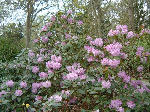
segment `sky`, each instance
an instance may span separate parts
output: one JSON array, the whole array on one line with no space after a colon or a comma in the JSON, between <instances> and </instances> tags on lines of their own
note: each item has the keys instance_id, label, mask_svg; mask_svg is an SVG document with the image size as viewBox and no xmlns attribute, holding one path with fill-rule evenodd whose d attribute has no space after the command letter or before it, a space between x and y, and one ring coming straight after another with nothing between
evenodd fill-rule
<instances>
[{"instance_id":1,"label":"sky","mask_svg":"<svg viewBox=\"0 0 150 112\"><path fill-rule=\"evenodd\" d=\"M26 15L24 11L22 10L18 10L14 12L13 12L11 17L5 19L1 24L14 23L15 22L16 23L20 23L18 22L24 23L25 21ZM53 7L48 10L47 10L41 11L38 15L38 16L41 15L41 16L47 14L48 11L50 11L52 13L56 13L59 9L56 7L58 6L54 7ZM62 0L59 0L59 4L60 10L63 6L63 4ZM111 0L111 1L115 2L113 1L118 2L121 0ZM41 8L42 8L42 6L38 7ZM51 0L49 2L50 5Z\"/></svg>"}]
</instances>

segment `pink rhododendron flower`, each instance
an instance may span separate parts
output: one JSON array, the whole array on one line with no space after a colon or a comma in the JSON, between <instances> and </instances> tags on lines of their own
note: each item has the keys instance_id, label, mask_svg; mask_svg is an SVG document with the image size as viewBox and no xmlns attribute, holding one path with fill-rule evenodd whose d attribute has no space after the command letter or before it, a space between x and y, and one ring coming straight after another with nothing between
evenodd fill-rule
<instances>
[{"instance_id":1,"label":"pink rhododendron flower","mask_svg":"<svg viewBox=\"0 0 150 112\"><path fill-rule=\"evenodd\" d=\"M71 18L69 18L67 19L68 23L72 24L73 23L73 19Z\"/></svg>"},{"instance_id":2,"label":"pink rhododendron flower","mask_svg":"<svg viewBox=\"0 0 150 112\"><path fill-rule=\"evenodd\" d=\"M41 96L36 96L35 99L36 101L41 100L42 100L43 97Z\"/></svg>"},{"instance_id":3,"label":"pink rhododendron flower","mask_svg":"<svg viewBox=\"0 0 150 112\"><path fill-rule=\"evenodd\" d=\"M40 63L44 61L43 58L44 57L39 57L37 60L38 63Z\"/></svg>"},{"instance_id":4,"label":"pink rhododendron flower","mask_svg":"<svg viewBox=\"0 0 150 112\"><path fill-rule=\"evenodd\" d=\"M71 38L71 35L66 33L65 32L65 37L66 39Z\"/></svg>"},{"instance_id":5,"label":"pink rhododendron flower","mask_svg":"<svg viewBox=\"0 0 150 112\"><path fill-rule=\"evenodd\" d=\"M138 72L142 72L143 70L143 66L141 65L142 66L138 66L137 70Z\"/></svg>"},{"instance_id":6,"label":"pink rhododendron flower","mask_svg":"<svg viewBox=\"0 0 150 112\"><path fill-rule=\"evenodd\" d=\"M132 101L128 101L127 104L128 107L132 109L135 107L135 103Z\"/></svg>"},{"instance_id":7,"label":"pink rhododendron flower","mask_svg":"<svg viewBox=\"0 0 150 112\"><path fill-rule=\"evenodd\" d=\"M111 107L112 108L116 108L116 109L120 107L122 105L122 101L118 99L116 100L111 100L110 108Z\"/></svg>"},{"instance_id":8,"label":"pink rhododendron flower","mask_svg":"<svg viewBox=\"0 0 150 112\"><path fill-rule=\"evenodd\" d=\"M46 61L46 66L48 69L52 69L56 70L60 69L62 65L58 62L52 61L48 61L47 63Z\"/></svg>"},{"instance_id":9,"label":"pink rhododendron flower","mask_svg":"<svg viewBox=\"0 0 150 112\"><path fill-rule=\"evenodd\" d=\"M90 44L93 45L100 47L104 46L103 45L103 40L101 38L97 38L93 41L90 41Z\"/></svg>"},{"instance_id":10,"label":"pink rhododendron flower","mask_svg":"<svg viewBox=\"0 0 150 112\"><path fill-rule=\"evenodd\" d=\"M67 13L68 14L72 14L72 10L68 10Z\"/></svg>"},{"instance_id":11,"label":"pink rhododendron flower","mask_svg":"<svg viewBox=\"0 0 150 112\"><path fill-rule=\"evenodd\" d=\"M92 37L88 36L87 36L86 40L91 41L92 41Z\"/></svg>"},{"instance_id":12,"label":"pink rhododendron flower","mask_svg":"<svg viewBox=\"0 0 150 112\"><path fill-rule=\"evenodd\" d=\"M50 32L49 32L45 35L48 37L49 37L53 34Z\"/></svg>"},{"instance_id":13,"label":"pink rhododendron flower","mask_svg":"<svg viewBox=\"0 0 150 112\"><path fill-rule=\"evenodd\" d=\"M20 87L22 88L26 88L27 87L27 83L23 81L21 82L20 83Z\"/></svg>"},{"instance_id":14,"label":"pink rhododendron flower","mask_svg":"<svg viewBox=\"0 0 150 112\"><path fill-rule=\"evenodd\" d=\"M134 37L135 35L135 33L131 31L129 32L128 33L126 38L129 39Z\"/></svg>"},{"instance_id":15,"label":"pink rhododendron flower","mask_svg":"<svg viewBox=\"0 0 150 112\"><path fill-rule=\"evenodd\" d=\"M102 88L108 88L106 89L110 88L111 84L109 80L108 81L102 80Z\"/></svg>"},{"instance_id":16,"label":"pink rhododendron flower","mask_svg":"<svg viewBox=\"0 0 150 112\"><path fill-rule=\"evenodd\" d=\"M71 80L72 81L78 79L78 75L75 73L70 73L66 75L66 80Z\"/></svg>"},{"instance_id":17,"label":"pink rhododendron flower","mask_svg":"<svg viewBox=\"0 0 150 112\"><path fill-rule=\"evenodd\" d=\"M8 80L6 83L7 86L9 87L13 87L14 86L14 82L12 80Z\"/></svg>"},{"instance_id":18,"label":"pink rhododendron flower","mask_svg":"<svg viewBox=\"0 0 150 112\"><path fill-rule=\"evenodd\" d=\"M41 31L47 31L48 29L46 25L44 26L43 27Z\"/></svg>"},{"instance_id":19,"label":"pink rhododendron flower","mask_svg":"<svg viewBox=\"0 0 150 112\"><path fill-rule=\"evenodd\" d=\"M120 107L116 109L118 110L116 111L120 112L124 112L124 108Z\"/></svg>"},{"instance_id":20,"label":"pink rhododendron flower","mask_svg":"<svg viewBox=\"0 0 150 112\"><path fill-rule=\"evenodd\" d=\"M62 20L63 19L67 19L67 16L65 15L61 15Z\"/></svg>"},{"instance_id":21,"label":"pink rhododendron flower","mask_svg":"<svg viewBox=\"0 0 150 112\"><path fill-rule=\"evenodd\" d=\"M47 82L42 82L42 86L46 88L52 87L51 86L51 82L49 81L45 81Z\"/></svg>"},{"instance_id":22,"label":"pink rhododendron flower","mask_svg":"<svg viewBox=\"0 0 150 112\"><path fill-rule=\"evenodd\" d=\"M23 94L22 90L16 90L15 93L16 96L21 96Z\"/></svg>"},{"instance_id":23,"label":"pink rhododendron flower","mask_svg":"<svg viewBox=\"0 0 150 112\"><path fill-rule=\"evenodd\" d=\"M53 17L52 15L51 20L53 23L56 19L56 17L54 16Z\"/></svg>"},{"instance_id":24,"label":"pink rhododendron flower","mask_svg":"<svg viewBox=\"0 0 150 112\"><path fill-rule=\"evenodd\" d=\"M107 47L103 47L113 56L120 56L121 52L119 51L122 49L122 45L119 43L117 42L112 44L105 46Z\"/></svg>"},{"instance_id":25,"label":"pink rhododendron flower","mask_svg":"<svg viewBox=\"0 0 150 112\"><path fill-rule=\"evenodd\" d=\"M40 72L42 73L39 73L40 78L47 78L48 76L48 74L44 72Z\"/></svg>"},{"instance_id":26,"label":"pink rhododendron flower","mask_svg":"<svg viewBox=\"0 0 150 112\"><path fill-rule=\"evenodd\" d=\"M78 22L77 20L77 23L79 26L83 24L83 21L79 20Z\"/></svg>"},{"instance_id":27,"label":"pink rhododendron flower","mask_svg":"<svg viewBox=\"0 0 150 112\"><path fill-rule=\"evenodd\" d=\"M32 69L33 74L34 73L38 73L39 71L39 67L37 66L33 66Z\"/></svg>"},{"instance_id":28,"label":"pink rhododendron flower","mask_svg":"<svg viewBox=\"0 0 150 112\"><path fill-rule=\"evenodd\" d=\"M38 39L34 39L33 42L33 43L37 43L39 40Z\"/></svg>"},{"instance_id":29,"label":"pink rhododendron flower","mask_svg":"<svg viewBox=\"0 0 150 112\"><path fill-rule=\"evenodd\" d=\"M41 37L41 39L43 43L47 43L49 39L46 37Z\"/></svg>"},{"instance_id":30,"label":"pink rhododendron flower","mask_svg":"<svg viewBox=\"0 0 150 112\"><path fill-rule=\"evenodd\" d=\"M62 57L60 56L57 57L56 55L52 55L51 58L52 61L59 62L59 64L62 60Z\"/></svg>"},{"instance_id":31,"label":"pink rhododendron flower","mask_svg":"<svg viewBox=\"0 0 150 112\"><path fill-rule=\"evenodd\" d=\"M31 50L29 50L28 56L30 57L34 57L35 55L33 51Z\"/></svg>"}]
</instances>

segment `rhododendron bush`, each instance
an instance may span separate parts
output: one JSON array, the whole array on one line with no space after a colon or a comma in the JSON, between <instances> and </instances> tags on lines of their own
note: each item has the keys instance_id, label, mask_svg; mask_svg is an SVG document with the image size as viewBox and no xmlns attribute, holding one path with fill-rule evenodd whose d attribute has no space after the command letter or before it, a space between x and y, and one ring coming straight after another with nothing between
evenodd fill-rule
<instances>
[{"instance_id":1,"label":"rhododendron bush","mask_svg":"<svg viewBox=\"0 0 150 112\"><path fill-rule=\"evenodd\" d=\"M150 30L144 29L139 33L129 31L127 25L117 25L115 29L109 30L107 38L97 37L91 36L84 34L84 23L71 15L71 10L66 14L58 14L50 19L50 21L43 26L40 32L40 37L33 40L35 47L32 49L25 50L11 63L3 65L6 71L13 71L14 75L10 75L4 81L1 86L0 101L1 110L8 111L15 111L19 112L23 111L48 112L52 111L54 112L61 111L65 112L70 111L82 112L89 111L101 111L106 112L115 111L119 112L142 111L150 112L150 94L149 81L148 83L150 72L150 49L142 46L141 42L142 42L144 38L149 46Z\"/></svg>"}]
</instances>

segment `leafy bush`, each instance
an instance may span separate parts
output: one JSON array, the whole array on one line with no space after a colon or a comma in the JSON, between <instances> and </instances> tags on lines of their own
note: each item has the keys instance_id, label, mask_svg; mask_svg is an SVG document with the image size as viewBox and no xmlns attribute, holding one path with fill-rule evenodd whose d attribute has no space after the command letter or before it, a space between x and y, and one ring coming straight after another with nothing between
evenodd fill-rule
<instances>
[{"instance_id":1,"label":"leafy bush","mask_svg":"<svg viewBox=\"0 0 150 112\"><path fill-rule=\"evenodd\" d=\"M34 40L35 48L31 50L24 50L14 62L7 65L6 71L13 70L15 75L12 77L8 77L6 81L4 81L1 87L0 97L1 101L1 110L8 111L12 111L16 110L17 112L24 111L42 111L47 112L52 111L56 112L59 111L63 111L67 112L72 110L85 112L86 111L94 111L98 110L106 112L115 111L123 112L138 111L150 111L149 105L150 95L150 91L147 79L149 80L149 67L150 53L147 52L148 48L145 49L140 45L139 40L143 38L148 38L150 35L150 30L144 30L139 34L129 31L126 25L118 25L115 30L111 30L108 34L108 38L104 40L101 38L93 38L81 32L85 29L82 26L83 22L80 20L74 20L71 15L71 11L68 11L67 15L62 14L58 14L52 17L50 22L45 25L41 30L41 37Z\"/></svg>"},{"instance_id":2,"label":"leafy bush","mask_svg":"<svg viewBox=\"0 0 150 112\"><path fill-rule=\"evenodd\" d=\"M24 46L22 40L18 40L11 38L5 38L1 37L0 40L0 60L3 62L10 61L14 60L17 55L18 54L22 51L21 50Z\"/></svg>"}]
</instances>

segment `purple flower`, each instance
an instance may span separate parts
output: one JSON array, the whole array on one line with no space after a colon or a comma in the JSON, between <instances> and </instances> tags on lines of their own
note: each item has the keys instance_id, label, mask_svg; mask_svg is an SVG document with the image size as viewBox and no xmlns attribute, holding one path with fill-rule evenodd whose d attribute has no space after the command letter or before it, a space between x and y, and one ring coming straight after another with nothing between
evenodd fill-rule
<instances>
[{"instance_id":1,"label":"purple flower","mask_svg":"<svg viewBox=\"0 0 150 112\"><path fill-rule=\"evenodd\" d=\"M65 15L61 15L62 20L63 19L67 19L67 16Z\"/></svg>"},{"instance_id":2,"label":"purple flower","mask_svg":"<svg viewBox=\"0 0 150 112\"><path fill-rule=\"evenodd\" d=\"M132 101L128 101L127 104L128 107L132 109L135 107L135 103Z\"/></svg>"},{"instance_id":3,"label":"purple flower","mask_svg":"<svg viewBox=\"0 0 150 112\"><path fill-rule=\"evenodd\" d=\"M41 39L43 43L47 43L49 39L46 37L41 37Z\"/></svg>"},{"instance_id":4,"label":"purple flower","mask_svg":"<svg viewBox=\"0 0 150 112\"><path fill-rule=\"evenodd\" d=\"M102 88L108 88L106 89L110 88L111 84L109 81L108 79L108 81L102 80Z\"/></svg>"},{"instance_id":5,"label":"purple flower","mask_svg":"<svg viewBox=\"0 0 150 112\"><path fill-rule=\"evenodd\" d=\"M35 55L33 51L31 50L29 50L28 56L30 57L34 57Z\"/></svg>"},{"instance_id":6,"label":"purple flower","mask_svg":"<svg viewBox=\"0 0 150 112\"><path fill-rule=\"evenodd\" d=\"M39 40L38 39L34 39L33 42L33 43L37 43Z\"/></svg>"},{"instance_id":7,"label":"purple flower","mask_svg":"<svg viewBox=\"0 0 150 112\"><path fill-rule=\"evenodd\" d=\"M79 20L78 22L77 20L77 23L79 26L83 24L83 21Z\"/></svg>"},{"instance_id":8,"label":"purple flower","mask_svg":"<svg viewBox=\"0 0 150 112\"><path fill-rule=\"evenodd\" d=\"M87 36L86 40L91 41L92 41L92 37L88 36Z\"/></svg>"},{"instance_id":9,"label":"purple flower","mask_svg":"<svg viewBox=\"0 0 150 112\"><path fill-rule=\"evenodd\" d=\"M117 42L106 46L105 49L113 56L120 56L121 52L119 51L122 49L122 45L119 43Z\"/></svg>"},{"instance_id":10,"label":"purple flower","mask_svg":"<svg viewBox=\"0 0 150 112\"><path fill-rule=\"evenodd\" d=\"M72 14L72 10L68 10L67 13L68 14Z\"/></svg>"},{"instance_id":11,"label":"purple flower","mask_svg":"<svg viewBox=\"0 0 150 112\"><path fill-rule=\"evenodd\" d=\"M34 73L38 73L39 71L39 67L37 66L33 66L32 69L33 74Z\"/></svg>"},{"instance_id":12,"label":"purple flower","mask_svg":"<svg viewBox=\"0 0 150 112\"><path fill-rule=\"evenodd\" d=\"M138 66L137 69L138 72L142 72L143 70L143 66L141 65L142 66Z\"/></svg>"},{"instance_id":13,"label":"purple flower","mask_svg":"<svg viewBox=\"0 0 150 112\"><path fill-rule=\"evenodd\" d=\"M0 99L1 97L1 96L7 94L7 91L6 93L3 89L0 93Z\"/></svg>"},{"instance_id":14,"label":"purple flower","mask_svg":"<svg viewBox=\"0 0 150 112\"><path fill-rule=\"evenodd\" d=\"M15 93L16 96L21 96L23 94L22 91L23 90L16 90Z\"/></svg>"},{"instance_id":15,"label":"purple flower","mask_svg":"<svg viewBox=\"0 0 150 112\"><path fill-rule=\"evenodd\" d=\"M39 89L41 87L41 83L32 83L32 89Z\"/></svg>"},{"instance_id":16,"label":"purple flower","mask_svg":"<svg viewBox=\"0 0 150 112\"><path fill-rule=\"evenodd\" d=\"M73 23L73 19L71 18L69 18L67 19L68 23L72 24Z\"/></svg>"},{"instance_id":17,"label":"purple flower","mask_svg":"<svg viewBox=\"0 0 150 112\"><path fill-rule=\"evenodd\" d=\"M56 55L52 55L51 58L52 61L59 62L59 64L62 60L62 57L60 56L57 57Z\"/></svg>"},{"instance_id":18,"label":"purple flower","mask_svg":"<svg viewBox=\"0 0 150 112\"><path fill-rule=\"evenodd\" d=\"M48 69L52 69L56 70L60 69L62 65L58 62L52 61L48 61L47 63L46 61L46 66Z\"/></svg>"},{"instance_id":19,"label":"purple flower","mask_svg":"<svg viewBox=\"0 0 150 112\"><path fill-rule=\"evenodd\" d=\"M22 88L26 88L27 87L27 83L22 81L20 84L21 89Z\"/></svg>"},{"instance_id":20,"label":"purple flower","mask_svg":"<svg viewBox=\"0 0 150 112\"><path fill-rule=\"evenodd\" d=\"M78 79L78 75L75 73L70 73L65 76L66 78L66 80L71 80L72 81Z\"/></svg>"},{"instance_id":21,"label":"purple flower","mask_svg":"<svg viewBox=\"0 0 150 112\"><path fill-rule=\"evenodd\" d=\"M101 38L97 38L93 41L90 41L90 44L93 45L100 47L104 46L103 45L103 40Z\"/></svg>"},{"instance_id":22,"label":"purple flower","mask_svg":"<svg viewBox=\"0 0 150 112\"><path fill-rule=\"evenodd\" d=\"M42 57L39 57L37 60L38 64L39 63L44 61Z\"/></svg>"},{"instance_id":23,"label":"purple flower","mask_svg":"<svg viewBox=\"0 0 150 112\"><path fill-rule=\"evenodd\" d=\"M35 99L36 101L41 100L42 100L42 96L36 96Z\"/></svg>"},{"instance_id":24,"label":"purple flower","mask_svg":"<svg viewBox=\"0 0 150 112\"><path fill-rule=\"evenodd\" d=\"M44 72L40 72L42 73L39 73L40 78L47 78L48 76L48 74Z\"/></svg>"},{"instance_id":25,"label":"purple flower","mask_svg":"<svg viewBox=\"0 0 150 112\"><path fill-rule=\"evenodd\" d=\"M13 87L14 83L12 80L8 80L6 83L7 86L9 87Z\"/></svg>"},{"instance_id":26,"label":"purple flower","mask_svg":"<svg viewBox=\"0 0 150 112\"><path fill-rule=\"evenodd\" d=\"M51 20L53 23L56 19L56 17L54 16L53 17L52 15Z\"/></svg>"},{"instance_id":27,"label":"purple flower","mask_svg":"<svg viewBox=\"0 0 150 112\"><path fill-rule=\"evenodd\" d=\"M135 32L134 34L131 30L130 33L129 31L126 38L129 39L134 37L135 36Z\"/></svg>"},{"instance_id":28,"label":"purple flower","mask_svg":"<svg viewBox=\"0 0 150 112\"><path fill-rule=\"evenodd\" d=\"M116 109L120 107L122 105L122 101L118 99L116 100L111 100L110 108L111 107L112 108L116 108Z\"/></svg>"},{"instance_id":29,"label":"purple flower","mask_svg":"<svg viewBox=\"0 0 150 112\"><path fill-rule=\"evenodd\" d=\"M51 86L51 82L49 81L45 81L47 82L42 82L42 86L46 88L52 87Z\"/></svg>"},{"instance_id":30,"label":"purple flower","mask_svg":"<svg viewBox=\"0 0 150 112\"><path fill-rule=\"evenodd\" d=\"M48 29L46 25L44 26L43 27L41 31L47 31Z\"/></svg>"},{"instance_id":31,"label":"purple flower","mask_svg":"<svg viewBox=\"0 0 150 112\"><path fill-rule=\"evenodd\" d=\"M124 112L124 108L120 107L116 109L118 110L116 111L120 112Z\"/></svg>"},{"instance_id":32,"label":"purple flower","mask_svg":"<svg viewBox=\"0 0 150 112\"><path fill-rule=\"evenodd\" d=\"M65 32L65 37L66 39L71 38L71 35L66 33Z\"/></svg>"}]
</instances>

